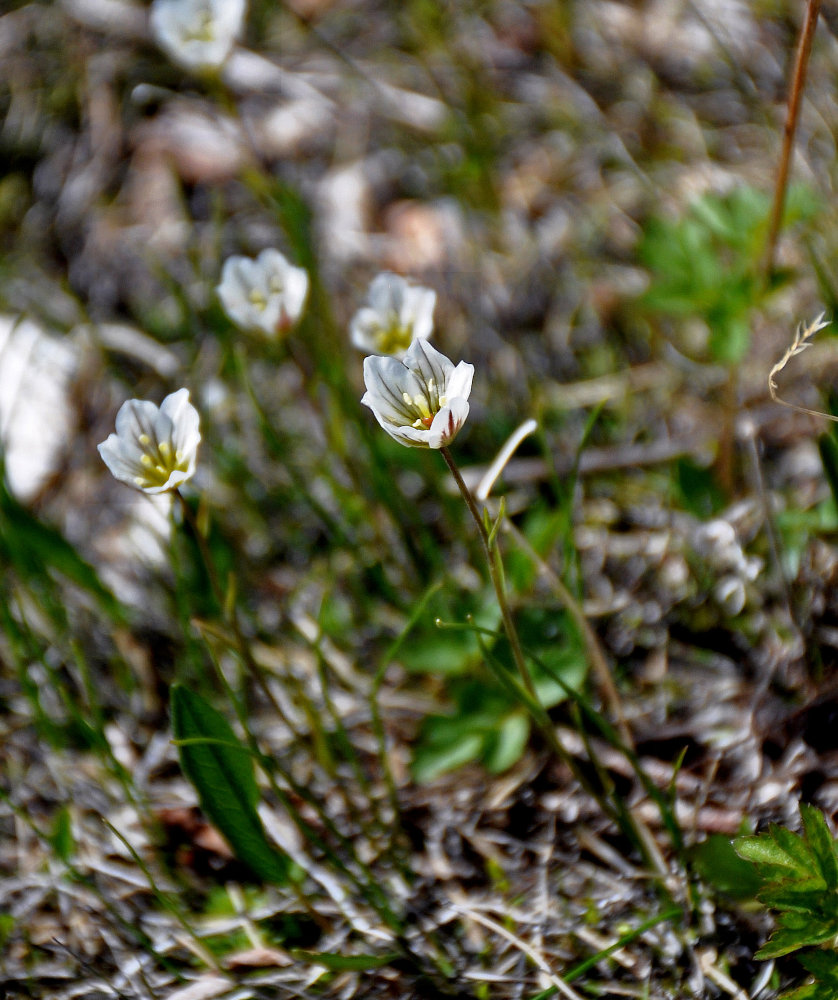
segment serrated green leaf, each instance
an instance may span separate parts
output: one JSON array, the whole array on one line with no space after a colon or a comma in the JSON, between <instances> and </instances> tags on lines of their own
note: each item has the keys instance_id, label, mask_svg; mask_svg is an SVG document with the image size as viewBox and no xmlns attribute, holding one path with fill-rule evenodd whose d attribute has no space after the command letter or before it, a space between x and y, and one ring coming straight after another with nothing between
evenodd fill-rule
<instances>
[{"instance_id":1,"label":"serrated green leaf","mask_svg":"<svg viewBox=\"0 0 838 1000\"><path fill-rule=\"evenodd\" d=\"M823 983L838 987L838 953L830 950L819 949L802 953L798 959L805 969L814 975Z\"/></svg>"},{"instance_id":2,"label":"serrated green leaf","mask_svg":"<svg viewBox=\"0 0 838 1000\"><path fill-rule=\"evenodd\" d=\"M786 912L779 919L780 926L761 949L754 956L759 959L774 958L785 955L802 948L822 944L833 939L835 935L835 925L795 912Z\"/></svg>"},{"instance_id":3,"label":"serrated green leaf","mask_svg":"<svg viewBox=\"0 0 838 1000\"><path fill-rule=\"evenodd\" d=\"M756 837L737 838L734 845L737 852L740 856L757 864L773 866L783 871L786 878L800 877L804 878L818 875L817 865L804 840L800 837L782 827L772 825L769 831Z\"/></svg>"},{"instance_id":4,"label":"serrated green leaf","mask_svg":"<svg viewBox=\"0 0 838 1000\"><path fill-rule=\"evenodd\" d=\"M822 988L822 984L815 981L785 992L779 995L778 1000L824 1000Z\"/></svg>"},{"instance_id":5,"label":"serrated green leaf","mask_svg":"<svg viewBox=\"0 0 838 1000\"><path fill-rule=\"evenodd\" d=\"M171 690L172 727L176 740L195 741L180 744L178 748L182 769L197 791L202 809L228 842L236 858L248 866L263 881L282 884L287 882L290 866L289 859L272 846L267 839L256 809L259 793L253 771L252 760L246 748L242 746L226 719L202 698L177 683Z\"/></svg>"},{"instance_id":6,"label":"serrated green leaf","mask_svg":"<svg viewBox=\"0 0 838 1000\"><path fill-rule=\"evenodd\" d=\"M831 890L838 888L838 859L836 861L835 844L823 815L819 809L801 802L800 809L805 831L812 853L817 861L822 876L827 886Z\"/></svg>"},{"instance_id":7,"label":"serrated green leaf","mask_svg":"<svg viewBox=\"0 0 838 1000\"><path fill-rule=\"evenodd\" d=\"M766 905L779 909L812 914L823 918L822 907L827 892L825 884L821 878L782 883L778 886L770 886L763 889L759 894L759 899Z\"/></svg>"}]
</instances>

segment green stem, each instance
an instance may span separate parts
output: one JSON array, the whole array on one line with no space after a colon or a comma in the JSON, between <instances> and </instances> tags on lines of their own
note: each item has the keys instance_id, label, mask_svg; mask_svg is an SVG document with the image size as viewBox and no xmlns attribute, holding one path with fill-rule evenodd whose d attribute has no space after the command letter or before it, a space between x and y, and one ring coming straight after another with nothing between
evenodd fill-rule
<instances>
[{"instance_id":1,"label":"green stem","mask_svg":"<svg viewBox=\"0 0 838 1000\"><path fill-rule=\"evenodd\" d=\"M247 671L263 693L276 714L295 736L300 737L300 735L272 692L255 660L241 629L238 611L233 601L228 609L227 604L207 541L191 509L177 488L173 492L178 499L184 519L188 524L198 546L202 561L215 598L233 632L236 649Z\"/></svg>"},{"instance_id":2,"label":"green stem","mask_svg":"<svg viewBox=\"0 0 838 1000\"><path fill-rule=\"evenodd\" d=\"M490 575L500 609L505 630L516 666L527 691L534 700L538 699L529 669L528 669L509 605L506 592L502 559L496 537L490 537L475 501L447 447L442 447L440 451L460 491L477 528L489 569Z\"/></svg>"}]
</instances>

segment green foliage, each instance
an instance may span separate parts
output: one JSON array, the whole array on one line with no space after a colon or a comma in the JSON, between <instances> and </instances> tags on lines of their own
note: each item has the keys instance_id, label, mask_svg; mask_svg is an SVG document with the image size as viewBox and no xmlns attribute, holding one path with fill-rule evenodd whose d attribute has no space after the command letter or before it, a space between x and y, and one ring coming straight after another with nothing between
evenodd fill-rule
<instances>
[{"instance_id":1,"label":"green foliage","mask_svg":"<svg viewBox=\"0 0 838 1000\"><path fill-rule=\"evenodd\" d=\"M501 690L485 681L473 680L455 687L453 692L456 705L454 715L430 715L423 724L413 763L414 777L420 781L429 781L441 774L480 759L488 769L498 773L513 765L524 750L529 734L530 725L528 715Z\"/></svg>"},{"instance_id":2,"label":"green foliage","mask_svg":"<svg viewBox=\"0 0 838 1000\"><path fill-rule=\"evenodd\" d=\"M6 943L10 937L16 925L16 919L10 914L4 913L0 913L0 951L2 951Z\"/></svg>"},{"instance_id":3,"label":"green foliage","mask_svg":"<svg viewBox=\"0 0 838 1000\"><path fill-rule=\"evenodd\" d=\"M835 942L838 937L838 847L821 812L812 806L800 804L803 832L796 834L780 826L772 825L768 832L755 837L740 837L734 845L739 856L753 863L763 886L758 895L760 901L779 912L776 931L756 954L757 958L773 958ZM788 999L833 996L838 985L838 954L834 951L808 951L800 956L801 963L815 977L815 981L783 995Z\"/></svg>"},{"instance_id":4,"label":"green foliage","mask_svg":"<svg viewBox=\"0 0 838 1000\"><path fill-rule=\"evenodd\" d=\"M512 766L525 750L530 734L531 718L520 702L495 677L487 676L472 661L468 676L453 682L450 691L455 707L453 713L432 715L424 721L413 762L413 772L417 780L425 781L470 762L480 761L491 772L500 773ZM582 686L587 672L586 660L578 640L564 613L555 609L529 608L520 610L516 618L521 642L532 659L533 680L541 705L546 708L554 707ZM505 637L497 636L487 652L493 659L495 668L514 676L515 670L509 643ZM459 631L446 630L442 633L447 639L456 638L456 645L448 647L449 656L464 648L461 644L463 636L475 641L479 630L475 628ZM440 659L443 669L449 664L440 645ZM480 670L480 676L474 677L475 669Z\"/></svg>"},{"instance_id":5,"label":"green foliage","mask_svg":"<svg viewBox=\"0 0 838 1000\"><path fill-rule=\"evenodd\" d=\"M642 301L650 311L676 318L701 317L710 330L709 353L713 361L732 365L741 361L748 349L751 311L762 305L767 295L789 279L788 274L776 271L767 284L758 271L759 258L765 244L770 206L769 195L741 184L726 195L707 194L694 203L683 217L676 219L657 217L649 221L639 248L640 258L651 273L652 282ZM815 195L806 188L799 186L790 190L785 215L786 225L813 217L818 205Z\"/></svg>"},{"instance_id":6,"label":"green foliage","mask_svg":"<svg viewBox=\"0 0 838 1000\"><path fill-rule=\"evenodd\" d=\"M751 864L738 855L730 838L722 834L714 834L691 848L689 852L690 860L695 870L702 879L716 891L733 899L744 900L755 898L762 884L761 879Z\"/></svg>"},{"instance_id":7,"label":"green foliage","mask_svg":"<svg viewBox=\"0 0 838 1000\"><path fill-rule=\"evenodd\" d=\"M79 554L72 544L55 528L42 522L18 502L9 491L4 481L0 478L0 560L7 571L14 571L21 580L41 586L58 578L70 582L92 597L114 623L124 623L125 617L122 607L100 580L96 572Z\"/></svg>"},{"instance_id":8,"label":"green foliage","mask_svg":"<svg viewBox=\"0 0 838 1000\"><path fill-rule=\"evenodd\" d=\"M838 505L838 440L833 432L827 432L820 435L818 439L818 446L826 478L836 505Z\"/></svg>"},{"instance_id":9,"label":"green foliage","mask_svg":"<svg viewBox=\"0 0 838 1000\"><path fill-rule=\"evenodd\" d=\"M249 751L241 744L226 719L202 698L179 684L173 686L171 694L172 729L178 742L181 765L185 774L196 789L203 810L229 843L236 857L250 868L257 877L265 881L283 884L289 880L290 860L268 842L256 808L259 795Z\"/></svg>"},{"instance_id":10,"label":"green foliage","mask_svg":"<svg viewBox=\"0 0 838 1000\"><path fill-rule=\"evenodd\" d=\"M725 496L714 475L712 469L700 466L688 458L680 458L675 463L674 471L676 492L681 505L689 512L701 520L706 520L718 514L725 506Z\"/></svg>"},{"instance_id":11,"label":"green foliage","mask_svg":"<svg viewBox=\"0 0 838 1000\"><path fill-rule=\"evenodd\" d=\"M66 863L70 861L75 848L69 809L65 805L59 810L54 819L49 834L50 843L57 856Z\"/></svg>"}]
</instances>

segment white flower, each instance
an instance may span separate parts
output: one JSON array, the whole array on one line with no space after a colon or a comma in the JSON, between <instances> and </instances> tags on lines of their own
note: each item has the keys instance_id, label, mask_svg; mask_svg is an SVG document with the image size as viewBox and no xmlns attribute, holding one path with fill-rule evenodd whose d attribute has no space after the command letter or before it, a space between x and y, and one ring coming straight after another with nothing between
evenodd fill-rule
<instances>
[{"instance_id":1,"label":"white flower","mask_svg":"<svg viewBox=\"0 0 838 1000\"><path fill-rule=\"evenodd\" d=\"M372 282L367 293L368 305L357 311L350 324L350 337L354 346L366 352L403 358L413 341L428 338L433 331L433 314L437 294L430 288L410 285L403 277L387 272L379 274Z\"/></svg>"},{"instance_id":2,"label":"white flower","mask_svg":"<svg viewBox=\"0 0 838 1000\"><path fill-rule=\"evenodd\" d=\"M195 470L197 450L201 438L199 430L199 414L189 401L189 390L183 388L166 397L159 408L151 402L133 399L123 403L116 417L116 433L98 445L100 455L115 478L150 494L160 493L176 488L190 478Z\"/></svg>"},{"instance_id":3,"label":"white flower","mask_svg":"<svg viewBox=\"0 0 838 1000\"><path fill-rule=\"evenodd\" d=\"M308 291L308 275L304 269L293 266L277 249L265 249L254 260L243 256L232 256L225 261L217 294L228 317L240 328L264 332L271 337L285 333L297 323L303 310Z\"/></svg>"},{"instance_id":4,"label":"white flower","mask_svg":"<svg viewBox=\"0 0 838 1000\"><path fill-rule=\"evenodd\" d=\"M462 361L455 367L452 362L424 340L415 340L402 361L392 357L370 356L364 360L364 378L367 390L361 402L369 407L384 430L403 445L437 449L447 446L454 438L468 416L469 406L467 400L471 390L474 367Z\"/></svg>"},{"instance_id":5,"label":"white flower","mask_svg":"<svg viewBox=\"0 0 838 1000\"><path fill-rule=\"evenodd\" d=\"M151 29L156 42L171 60L187 70L217 69L224 63L242 29L246 10L246 0L153 0L150 17Z\"/></svg>"}]
</instances>

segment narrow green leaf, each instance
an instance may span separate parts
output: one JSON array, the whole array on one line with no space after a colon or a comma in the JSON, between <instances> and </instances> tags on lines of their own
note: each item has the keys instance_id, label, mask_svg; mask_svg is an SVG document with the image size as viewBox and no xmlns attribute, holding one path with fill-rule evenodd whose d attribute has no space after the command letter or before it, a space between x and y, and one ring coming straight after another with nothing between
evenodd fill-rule
<instances>
[{"instance_id":1,"label":"narrow green leaf","mask_svg":"<svg viewBox=\"0 0 838 1000\"><path fill-rule=\"evenodd\" d=\"M818 862L821 874L828 888L832 890L838 888L838 859L836 861L835 844L823 815L819 809L801 802L800 810L806 834L812 851Z\"/></svg>"},{"instance_id":2,"label":"narrow green leaf","mask_svg":"<svg viewBox=\"0 0 838 1000\"><path fill-rule=\"evenodd\" d=\"M95 569L81 557L75 548L58 529L41 521L14 498L0 478L0 558L25 579L36 578L46 573L56 572L94 597L100 606L113 621L122 623L126 620L123 608L101 581Z\"/></svg>"},{"instance_id":3,"label":"narrow green leaf","mask_svg":"<svg viewBox=\"0 0 838 1000\"><path fill-rule=\"evenodd\" d=\"M259 793L253 772L253 764L247 749L239 741L226 719L202 698L177 683L171 690L171 710L173 731L176 739L194 741L179 746L181 765L185 774L196 789L203 810L228 842L238 860L245 864L262 880L281 884L287 882L290 865L289 859L273 847L267 839L256 809Z\"/></svg>"},{"instance_id":4,"label":"narrow green leaf","mask_svg":"<svg viewBox=\"0 0 838 1000\"><path fill-rule=\"evenodd\" d=\"M293 957L299 961L323 966L333 971L363 971L380 968L388 965L400 958L400 953L393 953L382 955L343 955L335 953L320 953L310 952L294 948L291 952Z\"/></svg>"},{"instance_id":5,"label":"narrow green leaf","mask_svg":"<svg viewBox=\"0 0 838 1000\"><path fill-rule=\"evenodd\" d=\"M826 478L834 500L838 505L838 442L832 433L828 432L821 435L818 439L818 447Z\"/></svg>"},{"instance_id":6,"label":"narrow green leaf","mask_svg":"<svg viewBox=\"0 0 838 1000\"><path fill-rule=\"evenodd\" d=\"M75 845L72 830L70 813L68 808L65 804L54 817L49 834L49 840L58 857L65 863L69 863L74 851Z\"/></svg>"}]
</instances>

